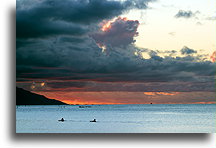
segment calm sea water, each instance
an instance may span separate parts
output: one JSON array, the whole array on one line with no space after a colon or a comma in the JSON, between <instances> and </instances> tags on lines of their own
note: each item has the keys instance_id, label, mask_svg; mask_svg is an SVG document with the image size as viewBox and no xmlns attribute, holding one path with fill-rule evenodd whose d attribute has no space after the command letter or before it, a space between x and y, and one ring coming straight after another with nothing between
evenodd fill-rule
<instances>
[{"instance_id":1,"label":"calm sea water","mask_svg":"<svg viewBox=\"0 0 216 148\"><path fill-rule=\"evenodd\" d=\"M146 104L144 105L90 105L80 108L76 105L56 106L47 105L43 106L17 106L16 113L16 132L19 133L215 133L216 129L216 104L200 104L180 105L174 104L170 105L166 104ZM65 122L59 122L58 119L65 118ZM98 119L96 123L88 121L94 119Z\"/></svg>"}]
</instances>

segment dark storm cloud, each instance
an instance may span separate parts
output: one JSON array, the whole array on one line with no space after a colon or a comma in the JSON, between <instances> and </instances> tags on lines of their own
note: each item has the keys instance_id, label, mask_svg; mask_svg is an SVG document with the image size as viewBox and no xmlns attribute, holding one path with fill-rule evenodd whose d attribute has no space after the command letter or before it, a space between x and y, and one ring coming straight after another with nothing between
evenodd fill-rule
<instances>
[{"instance_id":1,"label":"dark storm cloud","mask_svg":"<svg viewBox=\"0 0 216 148\"><path fill-rule=\"evenodd\" d=\"M177 18L189 18L194 17L196 13L200 13L199 12L195 12L195 13L190 10L186 11L182 10L179 10L177 14L174 16Z\"/></svg>"},{"instance_id":2,"label":"dark storm cloud","mask_svg":"<svg viewBox=\"0 0 216 148\"><path fill-rule=\"evenodd\" d=\"M117 19L112 25L112 29L102 33L99 28L101 21L116 17L129 9L138 8L146 8L147 1L139 1L137 0L120 2L118 1L97 0L71 1L49 1L46 0L38 2L31 6L20 6L17 10L17 48L16 52L17 76L17 81L22 81L26 80L37 81L47 80L52 81L49 88L57 89L62 88L86 88L86 84L70 83L66 81L90 82L101 83L108 82L153 83L176 83L180 84L179 89L186 85L178 83L180 82L197 83L203 83L214 82L215 68L215 64L208 61L203 61L199 55L195 56L190 56L191 51L185 51L182 57L161 57L158 51L137 48L132 44L135 42L134 37L139 34L137 32L138 21ZM106 45L106 49L103 53L97 42ZM144 59L141 54L144 52L150 55L150 59ZM99 86L95 87L92 83L90 91L100 90ZM193 89L189 89L190 85L187 85L187 90L198 90L196 85ZM132 90L137 87L132 88L124 87ZM158 85L158 90L163 87ZM210 90L209 86L204 90ZM169 87L171 90L175 88ZM174 52L169 53L174 55ZM60 83L59 81L65 81ZM142 5L137 4L142 3Z\"/></svg>"},{"instance_id":3,"label":"dark storm cloud","mask_svg":"<svg viewBox=\"0 0 216 148\"><path fill-rule=\"evenodd\" d=\"M84 26L80 25L80 26L74 24L61 21L52 21L36 20L32 18L34 18L33 16L25 18L27 20L20 20L19 14L18 12L16 21L17 33L16 31L17 38L42 38L57 35L63 35L61 34L70 35L81 35L85 34L88 30L88 28Z\"/></svg>"},{"instance_id":4,"label":"dark storm cloud","mask_svg":"<svg viewBox=\"0 0 216 148\"><path fill-rule=\"evenodd\" d=\"M200 56L194 57L187 55L183 57L161 57L154 51L147 51L151 58L149 59L144 59L139 55L135 55L134 53L142 49L129 45L123 48L115 47L106 50L110 52L109 54L103 53L93 40L90 38L83 43L71 43L58 41L53 45L45 46L49 44L40 45L36 51L35 46L29 47L21 48L23 55L18 56L17 60L18 65L17 67L24 65L36 71L24 70L24 68L18 68L17 75L23 78L52 79L63 80L83 80L87 81L110 82L162 82L183 81L198 82L213 81L215 72L215 64L208 61L200 61ZM33 68L38 66L45 67L58 67L55 69L47 69ZM49 46L53 47L51 51ZM58 69L59 66L63 69ZM28 48L28 50L24 49Z\"/></svg>"},{"instance_id":5,"label":"dark storm cloud","mask_svg":"<svg viewBox=\"0 0 216 148\"><path fill-rule=\"evenodd\" d=\"M110 19L119 15L131 9L143 9L147 8L147 3L152 0L143 0L145 1L137 0L129 0L122 2L118 1L98 0L64 0L64 2L57 0L42 0L44 1L34 2L31 7L24 4L18 1L18 4L16 14L16 18L17 38L39 38L51 36L56 35L82 35L89 31L90 26L88 25L93 23L97 23L105 19Z\"/></svg>"},{"instance_id":6,"label":"dark storm cloud","mask_svg":"<svg viewBox=\"0 0 216 148\"><path fill-rule=\"evenodd\" d=\"M29 79L32 80L62 80L82 81L89 82L87 81L102 82L142 82L149 83L156 82L154 83L179 82L189 82L194 86L193 89L189 88L183 88L187 86L181 84L178 88L191 90L200 90L197 85L192 84L195 83L214 82L215 68L215 63L211 63L210 61L203 61L199 55L195 56L190 56L190 53L194 53L197 51L191 51L191 49L184 47L183 53L184 57L163 57L159 56L160 52L147 49L140 49L131 44L124 47L107 46L106 52L102 52L102 49L98 47L94 39L87 37L79 38L79 42L76 42L76 38L65 36L57 38L44 40L43 41L37 40L32 44L28 44L17 49L17 80ZM142 59L142 52L146 52L152 58L148 59ZM65 85L62 82L62 85L54 84L51 86L54 88ZM210 85L205 90L211 90L212 86ZM170 91L177 89L170 87ZM175 53L173 50L166 53ZM67 87L73 87L68 84L66 84ZM90 90L101 90L96 88ZM155 90L161 89L160 87ZM109 88L105 89L109 91Z\"/></svg>"},{"instance_id":7,"label":"dark storm cloud","mask_svg":"<svg viewBox=\"0 0 216 148\"><path fill-rule=\"evenodd\" d=\"M77 92L75 91L84 92L98 92L98 91L102 92L106 91L107 92L111 91L112 92L118 91L137 92L165 92L169 91L176 92L180 92L201 91L210 91L214 92L215 91L214 82L198 82L194 83L188 82L149 82L151 83L145 82L147 83L135 82L128 83L120 82L116 83L110 82L87 82L79 81L73 82L63 81L59 81L57 82L44 82L46 83L46 87L38 87L37 90L44 91L52 91ZM23 81L22 83L17 83L17 86L25 89L31 91L32 82L27 82ZM35 81L35 83L39 83L39 84L43 81Z\"/></svg>"},{"instance_id":8,"label":"dark storm cloud","mask_svg":"<svg viewBox=\"0 0 216 148\"><path fill-rule=\"evenodd\" d=\"M56 89L61 88L73 88L71 89L78 88L82 88L86 86L87 84L87 82L50 82L46 85L49 87L54 88L58 88Z\"/></svg>"},{"instance_id":9,"label":"dark storm cloud","mask_svg":"<svg viewBox=\"0 0 216 148\"><path fill-rule=\"evenodd\" d=\"M181 49L181 54L185 55L194 54L192 53L196 53L198 52L185 46Z\"/></svg>"},{"instance_id":10,"label":"dark storm cloud","mask_svg":"<svg viewBox=\"0 0 216 148\"><path fill-rule=\"evenodd\" d=\"M135 41L134 37L138 36L137 28L138 28L139 23L136 19L135 21L131 20L126 20L126 18L122 18L118 17L114 22L111 22L109 28L108 28L103 31L99 33L93 34L92 36L96 41L98 43L103 45L120 46L126 46L130 44L135 42Z\"/></svg>"}]
</instances>

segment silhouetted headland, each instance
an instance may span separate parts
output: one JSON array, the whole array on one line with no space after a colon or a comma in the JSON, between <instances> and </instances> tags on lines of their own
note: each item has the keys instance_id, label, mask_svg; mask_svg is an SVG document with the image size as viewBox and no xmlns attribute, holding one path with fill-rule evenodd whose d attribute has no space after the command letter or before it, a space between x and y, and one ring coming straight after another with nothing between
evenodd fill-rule
<instances>
[{"instance_id":1,"label":"silhouetted headland","mask_svg":"<svg viewBox=\"0 0 216 148\"><path fill-rule=\"evenodd\" d=\"M21 88L16 87L16 105L67 105L67 104L57 100L53 99L49 99L44 96L33 93L25 90Z\"/></svg>"}]
</instances>

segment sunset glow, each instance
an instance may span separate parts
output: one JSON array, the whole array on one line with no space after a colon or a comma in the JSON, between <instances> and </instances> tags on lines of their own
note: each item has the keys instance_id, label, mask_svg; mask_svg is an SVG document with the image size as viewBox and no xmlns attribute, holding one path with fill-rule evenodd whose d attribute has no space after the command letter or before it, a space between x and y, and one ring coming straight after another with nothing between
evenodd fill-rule
<instances>
[{"instance_id":1,"label":"sunset glow","mask_svg":"<svg viewBox=\"0 0 216 148\"><path fill-rule=\"evenodd\" d=\"M149 103L158 104L204 104L205 102L209 104L213 104L216 103L215 99L214 101L214 96L215 96L214 92L209 92L205 94L209 95L205 97L205 101L203 101L203 99L202 92L143 92L91 92L64 92L60 91L52 92L44 92L40 91L42 92L33 92L42 95L49 98L59 100L66 103L71 104L151 104Z\"/></svg>"},{"instance_id":2,"label":"sunset glow","mask_svg":"<svg viewBox=\"0 0 216 148\"><path fill-rule=\"evenodd\" d=\"M39 85L41 85L41 87L45 86L45 83L43 82Z\"/></svg>"},{"instance_id":3,"label":"sunset glow","mask_svg":"<svg viewBox=\"0 0 216 148\"><path fill-rule=\"evenodd\" d=\"M109 21L103 25L101 29L102 31L106 31L110 29L111 27L111 23L113 22Z\"/></svg>"},{"instance_id":4,"label":"sunset glow","mask_svg":"<svg viewBox=\"0 0 216 148\"><path fill-rule=\"evenodd\" d=\"M164 95L173 96L179 94L179 92L174 92L170 93L166 92L144 92L145 95L155 96L156 95Z\"/></svg>"},{"instance_id":5,"label":"sunset glow","mask_svg":"<svg viewBox=\"0 0 216 148\"><path fill-rule=\"evenodd\" d=\"M211 56L210 58L212 62L215 62L216 58L216 51L214 51Z\"/></svg>"},{"instance_id":6,"label":"sunset glow","mask_svg":"<svg viewBox=\"0 0 216 148\"><path fill-rule=\"evenodd\" d=\"M126 17L120 18L122 17L118 17L118 18L114 20L108 21L104 24L102 26L101 30L105 32L109 30L110 28L111 30L112 24L115 20L120 19L123 21L127 21L128 19Z\"/></svg>"}]
</instances>

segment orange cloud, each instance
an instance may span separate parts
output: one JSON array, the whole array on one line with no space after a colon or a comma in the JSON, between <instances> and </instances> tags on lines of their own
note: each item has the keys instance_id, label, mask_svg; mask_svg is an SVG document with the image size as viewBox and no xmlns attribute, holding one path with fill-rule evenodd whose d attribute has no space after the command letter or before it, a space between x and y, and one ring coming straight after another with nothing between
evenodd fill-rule
<instances>
[{"instance_id":1,"label":"orange cloud","mask_svg":"<svg viewBox=\"0 0 216 148\"><path fill-rule=\"evenodd\" d=\"M103 32L104 30L104 32L109 30L112 26L111 26L114 21L108 21L104 24L103 25L101 29ZM124 21L125 21L129 20L125 17L123 18L119 18Z\"/></svg>"},{"instance_id":2,"label":"orange cloud","mask_svg":"<svg viewBox=\"0 0 216 148\"><path fill-rule=\"evenodd\" d=\"M158 95L166 95L173 96L179 94L179 92L174 92L170 93L166 92L144 92L145 95L153 96Z\"/></svg>"},{"instance_id":3,"label":"orange cloud","mask_svg":"<svg viewBox=\"0 0 216 148\"><path fill-rule=\"evenodd\" d=\"M156 95L156 92L144 92L145 95L149 95L152 96Z\"/></svg>"},{"instance_id":4,"label":"orange cloud","mask_svg":"<svg viewBox=\"0 0 216 148\"><path fill-rule=\"evenodd\" d=\"M216 58L216 51L214 51L212 55L210 57L211 61L214 62L215 62Z\"/></svg>"},{"instance_id":5,"label":"orange cloud","mask_svg":"<svg viewBox=\"0 0 216 148\"><path fill-rule=\"evenodd\" d=\"M111 21L109 21L103 25L101 29L102 31L106 31L110 29L111 27Z\"/></svg>"}]
</instances>

